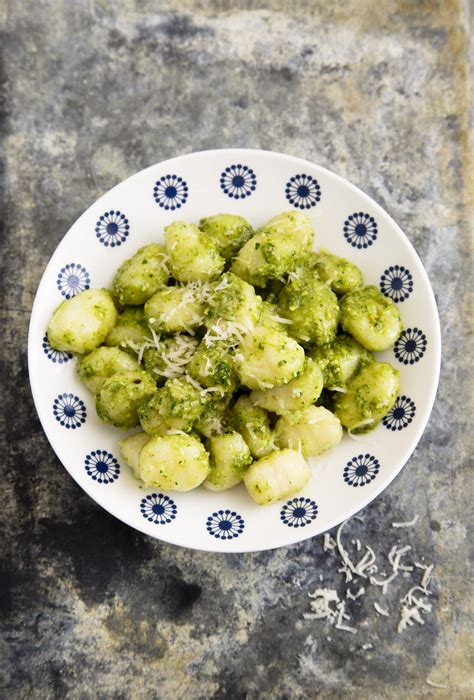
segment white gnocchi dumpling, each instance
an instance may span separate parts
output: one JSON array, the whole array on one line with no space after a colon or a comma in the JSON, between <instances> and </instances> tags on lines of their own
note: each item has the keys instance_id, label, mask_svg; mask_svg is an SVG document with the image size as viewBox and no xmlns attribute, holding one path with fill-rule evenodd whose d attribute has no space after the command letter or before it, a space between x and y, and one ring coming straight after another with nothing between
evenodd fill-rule
<instances>
[{"instance_id":1,"label":"white gnocchi dumpling","mask_svg":"<svg viewBox=\"0 0 474 700\"><path fill-rule=\"evenodd\" d=\"M244 483L252 499L259 505L265 505L291 496L301 491L308 482L311 476L311 469L301 454L293 449L275 450L268 455L254 462L247 471L244 477Z\"/></svg>"},{"instance_id":2,"label":"white gnocchi dumpling","mask_svg":"<svg viewBox=\"0 0 474 700\"><path fill-rule=\"evenodd\" d=\"M248 333L240 343L235 357L237 370L241 383L252 389L267 389L285 384L298 376L303 370L305 359L305 352L295 339L289 337L285 332L271 328L257 327L253 333Z\"/></svg>"},{"instance_id":3,"label":"white gnocchi dumpling","mask_svg":"<svg viewBox=\"0 0 474 700\"><path fill-rule=\"evenodd\" d=\"M278 420L275 429L275 437L278 445L282 447L300 450L305 457L315 456L335 446L341 441L343 433L341 423L337 417L324 407L310 406L304 410L293 413L287 413Z\"/></svg>"},{"instance_id":4,"label":"white gnocchi dumpling","mask_svg":"<svg viewBox=\"0 0 474 700\"><path fill-rule=\"evenodd\" d=\"M241 434L237 432L232 432L210 438L207 442L207 446L210 456L210 472L203 485L209 490L216 491L228 490L240 482L252 461L252 457L248 446Z\"/></svg>"},{"instance_id":5,"label":"white gnocchi dumpling","mask_svg":"<svg viewBox=\"0 0 474 700\"><path fill-rule=\"evenodd\" d=\"M311 358L306 358L303 370L301 374L287 384L262 391L258 390L251 392L250 399L254 405L259 406L271 412L281 415L285 414L289 412L301 410L313 404L320 396L323 386L323 375L318 365Z\"/></svg>"},{"instance_id":6,"label":"white gnocchi dumpling","mask_svg":"<svg viewBox=\"0 0 474 700\"><path fill-rule=\"evenodd\" d=\"M106 289L90 289L82 292L70 299L65 301L54 311L48 326L47 335L51 347L57 350L82 354L90 352L103 343L116 322L117 318L117 312L111 295Z\"/></svg>"},{"instance_id":7,"label":"white gnocchi dumpling","mask_svg":"<svg viewBox=\"0 0 474 700\"><path fill-rule=\"evenodd\" d=\"M139 432L126 437L119 442L120 453L125 462L131 467L133 475L138 479L140 476L139 471L141 449L150 441L150 435L144 432Z\"/></svg>"},{"instance_id":8,"label":"white gnocchi dumpling","mask_svg":"<svg viewBox=\"0 0 474 700\"><path fill-rule=\"evenodd\" d=\"M140 451L139 464L139 472L141 480L147 485L166 491L178 491L183 492L191 490L200 485L207 477L210 469L209 464L209 456L200 440L192 435L171 434L151 438Z\"/></svg>"}]
</instances>

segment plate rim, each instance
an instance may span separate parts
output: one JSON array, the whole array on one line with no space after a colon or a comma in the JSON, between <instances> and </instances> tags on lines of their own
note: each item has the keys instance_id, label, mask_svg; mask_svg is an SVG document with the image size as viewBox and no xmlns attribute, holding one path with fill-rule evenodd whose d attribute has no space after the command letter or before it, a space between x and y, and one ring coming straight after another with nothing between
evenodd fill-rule
<instances>
[{"instance_id":1,"label":"plate rim","mask_svg":"<svg viewBox=\"0 0 474 700\"><path fill-rule=\"evenodd\" d=\"M320 535L349 520L382 494L400 473L409 461L418 445L430 419L435 401L440 378L442 339L438 307L428 274L420 257L410 240L388 211L362 189L344 177L323 166L303 158L270 150L249 148L218 148L184 153L153 164L134 173L104 192L91 203L71 225L56 245L42 273L35 295L30 316L27 343L28 373L30 387L37 415L50 446L65 470L76 483L93 501L97 505L119 521L149 537L171 545L187 549L212 553L233 554L274 550L291 546ZM35 350L33 343L34 322L40 289L45 275L57 250L72 230L104 196L110 194L133 179L154 169L183 159L187 160L224 153L229 155L242 154L264 155L285 160L299 166L308 166L318 169L331 179L349 188L355 193L366 198L377 211L382 213L403 239L411 254L418 262L434 311L434 334L432 338L432 350L434 354L434 365L436 374L425 399L427 408L425 418L418 428L411 441L412 446L406 457L399 466L379 482L380 486L375 493L364 497L342 522L339 518L332 519L330 525L315 533L302 530L294 531L294 536L286 540L284 544L272 544L259 546L241 545L239 538L222 544L219 539L209 539L209 545L184 544L174 540L173 535L164 537L159 533L151 533L142 528L129 521L127 516L117 515L110 509L111 505L98 502L92 491L93 482L87 489L60 458L45 420L35 390L36 378L34 377L32 357Z\"/></svg>"}]
</instances>

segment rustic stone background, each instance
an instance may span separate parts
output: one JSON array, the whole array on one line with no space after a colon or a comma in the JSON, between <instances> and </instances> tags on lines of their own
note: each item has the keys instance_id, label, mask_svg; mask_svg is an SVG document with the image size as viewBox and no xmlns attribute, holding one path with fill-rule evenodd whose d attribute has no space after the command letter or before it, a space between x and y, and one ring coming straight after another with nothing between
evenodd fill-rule
<instances>
[{"instance_id":1,"label":"rustic stone background","mask_svg":"<svg viewBox=\"0 0 474 700\"><path fill-rule=\"evenodd\" d=\"M469 276L467 8L460 0L349 0L319 1L136 0L0 0L0 24L3 36L2 119L3 138L1 294L1 355L3 448L0 515L4 525L1 568L2 641L0 646L1 698L269 698L473 698L472 610L469 584L469 527L472 523L472 482L467 464L472 452L468 366L471 359L465 341L469 312ZM363 625L356 636L328 629L324 623L301 620L322 571L327 585L340 582L335 559L322 553L320 538L274 552L226 556L187 551L154 541L116 521L82 493L56 459L36 418L28 384L26 352L28 322L35 291L48 260L65 231L91 202L120 180L150 164L183 152L228 146L270 149L308 158L347 177L379 201L405 230L426 265L438 300L444 339L442 379L431 421L408 467L355 525L355 534L384 552L396 541L391 521L421 515L416 528L402 535L419 556L436 563L434 614L400 638L395 631L396 619L375 618L369 598L353 605L352 616ZM429 688L426 678L448 686L444 689ZM386 601L395 610L394 592Z\"/></svg>"}]
</instances>

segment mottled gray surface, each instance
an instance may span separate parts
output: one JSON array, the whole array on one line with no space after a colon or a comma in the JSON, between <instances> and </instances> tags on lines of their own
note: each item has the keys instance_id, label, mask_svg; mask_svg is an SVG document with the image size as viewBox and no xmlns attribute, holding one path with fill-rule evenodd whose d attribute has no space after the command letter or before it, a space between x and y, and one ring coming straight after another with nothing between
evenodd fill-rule
<instances>
[{"instance_id":1,"label":"mottled gray surface","mask_svg":"<svg viewBox=\"0 0 474 700\"><path fill-rule=\"evenodd\" d=\"M0 514L7 530L1 541L1 604L3 615L0 694L6 698L467 698L473 695L468 566L472 484L468 471L470 412L466 411L469 355L464 343L468 312L469 234L466 15L458 1L348 0L329 2L186 0L179 2L88 0L1 1L0 12L4 48L3 127L5 166L1 271L2 383L5 387L2 426L5 436ZM114 520L82 493L56 459L37 420L28 385L26 351L28 315L42 271L61 237L84 208L118 181L150 164L180 153L222 146L242 146L275 150L306 157L347 177L378 200L404 228L428 269L439 304L444 340L444 361L439 393L431 421L407 468L354 526L356 534L382 552L397 540L390 521L420 515L418 526L402 535L419 556L436 563L434 614L400 638L395 631L396 619L375 618L369 597L351 606L352 619L369 622L355 635L329 630L323 622L301 620L308 606L307 591L318 585L321 571L326 584L340 585L335 558L323 555L320 538L272 553L220 556L177 549L148 538ZM392 610L406 585L402 580L386 600ZM438 691L425 684L427 678L449 686ZM361 652L364 643L373 643L373 650Z\"/></svg>"}]
</instances>

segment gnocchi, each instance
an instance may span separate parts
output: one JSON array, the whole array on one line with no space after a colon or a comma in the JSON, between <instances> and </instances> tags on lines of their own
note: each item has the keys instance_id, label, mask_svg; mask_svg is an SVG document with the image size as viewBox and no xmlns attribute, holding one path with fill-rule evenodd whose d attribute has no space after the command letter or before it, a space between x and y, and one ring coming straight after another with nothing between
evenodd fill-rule
<instances>
[{"instance_id":1,"label":"gnocchi","mask_svg":"<svg viewBox=\"0 0 474 700\"><path fill-rule=\"evenodd\" d=\"M208 440L207 445L210 457L210 470L209 474L204 482L204 486L210 490L215 491L226 490L234 486L241 481L246 471L253 460L249 448L241 434L237 432L233 432L222 435L213 437Z\"/></svg>"},{"instance_id":2,"label":"gnocchi","mask_svg":"<svg viewBox=\"0 0 474 700\"><path fill-rule=\"evenodd\" d=\"M165 228L165 244L169 259L169 265L172 273L177 280L181 282L206 281L216 278L224 271L225 259L219 254L217 246L213 240L193 224L178 221L171 224Z\"/></svg>"},{"instance_id":3,"label":"gnocchi","mask_svg":"<svg viewBox=\"0 0 474 700\"><path fill-rule=\"evenodd\" d=\"M171 490L185 492L193 489L200 485L207 477L210 470L208 453L199 439L191 435L171 435L155 436L141 448L139 459L139 472L141 480L147 485L167 491Z\"/></svg>"},{"instance_id":4,"label":"gnocchi","mask_svg":"<svg viewBox=\"0 0 474 700\"><path fill-rule=\"evenodd\" d=\"M134 256L123 263L118 270L113 281L113 293L119 304L123 306L138 306L143 304L161 287L165 285L169 277L169 273L166 263L166 252L164 246L157 244L150 244L139 249Z\"/></svg>"},{"instance_id":5,"label":"gnocchi","mask_svg":"<svg viewBox=\"0 0 474 700\"><path fill-rule=\"evenodd\" d=\"M256 461L250 466L244 476L244 483L250 495L257 504L264 505L292 496L302 490L309 480L311 475L310 467L298 451L291 449L276 450Z\"/></svg>"},{"instance_id":6,"label":"gnocchi","mask_svg":"<svg viewBox=\"0 0 474 700\"><path fill-rule=\"evenodd\" d=\"M315 456L335 446L341 441L343 433L340 420L324 407L310 406L304 410L286 414L279 419L275 428L276 441L279 446L294 449L300 449L305 457Z\"/></svg>"},{"instance_id":7,"label":"gnocchi","mask_svg":"<svg viewBox=\"0 0 474 700\"><path fill-rule=\"evenodd\" d=\"M362 345L370 351L382 351L388 349L399 337L402 331L402 324L399 312L393 301L385 296L374 286L368 286L362 289L354 291L344 296L341 302L341 325L344 330L349 333Z\"/></svg>"},{"instance_id":8,"label":"gnocchi","mask_svg":"<svg viewBox=\"0 0 474 700\"><path fill-rule=\"evenodd\" d=\"M63 302L54 312L50 320L47 331L47 336L51 347L63 351L67 351L80 354L89 353L103 343L116 322L117 318L117 312L111 294L103 289L93 289L83 291L70 299Z\"/></svg>"}]
</instances>

